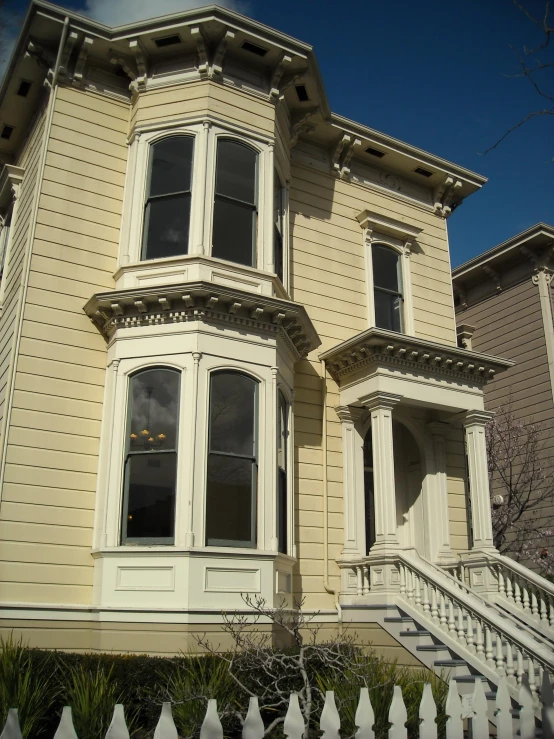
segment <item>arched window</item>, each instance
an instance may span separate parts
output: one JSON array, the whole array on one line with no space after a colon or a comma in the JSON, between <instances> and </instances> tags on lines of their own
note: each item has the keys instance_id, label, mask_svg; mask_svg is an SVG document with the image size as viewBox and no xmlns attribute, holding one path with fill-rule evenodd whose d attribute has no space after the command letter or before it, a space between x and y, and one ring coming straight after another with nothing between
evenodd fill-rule
<instances>
[{"instance_id":1,"label":"arched window","mask_svg":"<svg viewBox=\"0 0 554 739\"><path fill-rule=\"evenodd\" d=\"M372 249L373 283L375 318L375 325L379 328L400 332L403 330L403 301L401 267L400 255L392 248L379 244L373 244Z\"/></svg>"},{"instance_id":2,"label":"arched window","mask_svg":"<svg viewBox=\"0 0 554 739\"><path fill-rule=\"evenodd\" d=\"M286 554L288 542L287 519L287 480L288 466L287 462L288 438L288 405L282 392L279 392L278 399L278 417L277 440L278 446L277 450L278 460L278 501L277 518L278 544L279 552Z\"/></svg>"},{"instance_id":3,"label":"arched window","mask_svg":"<svg viewBox=\"0 0 554 739\"><path fill-rule=\"evenodd\" d=\"M213 223L212 253L214 257L249 266L256 266L257 187L256 178L257 154L250 148L234 140L219 139L217 147L215 195Z\"/></svg>"},{"instance_id":4,"label":"arched window","mask_svg":"<svg viewBox=\"0 0 554 739\"><path fill-rule=\"evenodd\" d=\"M126 439L121 543L174 544L174 523L177 459L177 447L180 373L174 370L162 368L154 368L141 371L130 378L129 389L128 414Z\"/></svg>"},{"instance_id":5,"label":"arched window","mask_svg":"<svg viewBox=\"0 0 554 739\"><path fill-rule=\"evenodd\" d=\"M365 436L363 450L364 476L365 512L366 553L369 553L369 551L376 541L375 524L374 487L373 459L372 438L372 433L371 426Z\"/></svg>"},{"instance_id":6,"label":"arched window","mask_svg":"<svg viewBox=\"0 0 554 739\"><path fill-rule=\"evenodd\" d=\"M145 208L142 259L152 259L188 254L188 247L191 200L191 183L194 139L190 136L173 136L156 142L151 146L149 165L147 195Z\"/></svg>"},{"instance_id":7,"label":"arched window","mask_svg":"<svg viewBox=\"0 0 554 739\"><path fill-rule=\"evenodd\" d=\"M258 438L257 419L257 395L258 383L248 376L232 371L221 371L212 373L210 383L209 433L206 504L206 545L256 547L257 474Z\"/></svg>"}]
</instances>

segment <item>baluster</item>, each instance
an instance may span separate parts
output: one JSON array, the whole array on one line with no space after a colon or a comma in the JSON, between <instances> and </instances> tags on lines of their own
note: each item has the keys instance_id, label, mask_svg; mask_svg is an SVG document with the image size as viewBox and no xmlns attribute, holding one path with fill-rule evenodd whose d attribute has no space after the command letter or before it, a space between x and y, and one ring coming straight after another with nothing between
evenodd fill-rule
<instances>
[{"instance_id":1,"label":"baluster","mask_svg":"<svg viewBox=\"0 0 554 739\"><path fill-rule=\"evenodd\" d=\"M543 739L554 739L554 696L550 679L550 677L545 669L541 684L541 694L540 694L542 706L541 715L543 735Z\"/></svg>"},{"instance_id":2,"label":"baluster","mask_svg":"<svg viewBox=\"0 0 554 739\"><path fill-rule=\"evenodd\" d=\"M356 573L357 579L357 595L362 597L363 593L363 570L362 566L358 566L354 568Z\"/></svg>"},{"instance_id":3,"label":"baluster","mask_svg":"<svg viewBox=\"0 0 554 739\"><path fill-rule=\"evenodd\" d=\"M487 665L493 668L495 667L495 663L493 657L494 654L493 649L492 636L492 632L489 626L485 624L485 660Z\"/></svg>"},{"instance_id":4,"label":"baluster","mask_svg":"<svg viewBox=\"0 0 554 739\"><path fill-rule=\"evenodd\" d=\"M534 698L535 698L537 691L536 675L535 670L535 666L533 660L530 655L526 655L528 656L528 667L527 671L529 686Z\"/></svg>"},{"instance_id":5,"label":"baluster","mask_svg":"<svg viewBox=\"0 0 554 739\"><path fill-rule=\"evenodd\" d=\"M481 739L485 739L489 734L487 707L487 700L485 694L482 680L478 677L475 682L472 704L473 717L472 718L472 736Z\"/></svg>"},{"instance_id":6,"label":"baluster","mask_svg":"<svg viewBox=\"0 0 554 739\"><path fill-rule=\"evenodd\" d=\"M355 717L355 723L358 728L356 735L356 739L375 739L373 727L375 720L374 712L370 701L368 689L366 686L365 688L361 688L359 701Z\"/></svg>"},{"instance_id":7,"label":"baluster","mask_svg":"<svg viewBox=\"0 0 554 739\"><path fill-rule=\"evenodd\" d=\"M518 577L514 575L514 597L515 605L519 608L521 608L522 603L521 596L521 591Z\"/></svg>"},{"instance_id":8,"label":"baluster","mask_svg":"<svg viewBox=\"0 0 554 739\"><path fill-rule=\"evenodd\" d=\"M532 615L537 621L539 616L538 600L536 594L536 593L533 589L531 592L531 609Z\"/></svg>"},{"instance_id":9,"label":"baluster","mask_svg":"<svg viewBox=\"0 0 554 739\"><path fill-rule=\"evenodd\" d=\"M429 588L426 578L423 582L423 597L422 602L423 612L429 616L430 610L429 592Z\"/></svg>"},{"instance_id":10,"label":"baluster","mask_svg":"<svg viewBox=\"0 0 554 739\"><path fill-rule=\"evenodd\" d=\"M401 687L396 685L393 690L393 697L390 708L388 719L391 726L388 733L388 739L407 739L407 730L405 725L407 721L407 711L403 699Z\"/></svg>"},{"instance_id":11,"label":"baluster","mask_svg":"<svg viewBox=\"0 0 554 739\"><path fill-rule=\"evenodd\" d=\"M523 654L521 649L517 647L516 660L517 664L517 668L516 672L518 685L521 685L523 678L525 674L524 665Z\"/></svg>"},{"instance_id":12,"label":"baluster","mask_svg":"<svg viewBox=\"0 0 554 739\"><path fill-rule=\"evenodd\" d=\"M437 710L430 683L425 683L422 698L419 709L419 717L421 721L419 729L419 739L437 739L438 732L438 728L435 720L437 715Z\"/></svg>"},{"instance_id":13,"label":"baluster","mask_svg":"<svg viewBox=\"0 0 554 739\"><path fill-rule=\"evenodd\" d=\"M535 726L535 719L533 703L533 695L528 683L527 677L524 674L522 680L520 687L518 701L520 705L519 728L519 734L522 739L533 739L536 737Z\"/></svg>"},{"instance_id":14,"label":"baluster","mask_svg":"<svg viewBox=\"0 0 554 739\"><path fill-rule=\"evenodd\" d=\"M497 739L513 739L513 734L511 708L511 702L506 679L502 678L498 686L495 700L496 728L496 733Z\"/></svg>"},{"instance_id":15,"label":"baluster","mask_svg":"<svg viewBox=\"0 0 554 739\"><path fill-rule=\"evenodd\" d=\"M507 572L506 577L506 597L509 601L513 601L513 593L512 580L512 576L510 572Z\"/></svg>"},{"instance_id":16,"label":"baluster","mask_svg":"<svg viewBox=\"0 0 554 739\"><path fill-rule=\"evenodd\" d=\"M446 728L446 733L447 739L463 739L464 734L463 729L463 721L461 717L462 709L456 683L454 680L450 680L448 695L445 707L445 713L447 717Z\"/></svg>"},{"instance_id":17,"label":"baluster","mask_svg":"<svg viewBox=\"0 0 554 739\"><path fill-rule=\"evenodd\" d=\"M365 595L369 594L370 590L370 566L363 566L363 594Z\"/></svg>"},{"instance_id":18,"label":"baluster","mask_svg":"<svg viewBox=\"0 0 554 739\"><path fill-rule=\"evenodd\" d=\"M457 636L455 619L454 614L454 605L452 600L449 596L448 601L448 631L450 636L456 641Z\"/></svg>"},{"instance_id":19,"label":"baluster","mask_svg":"<svg viewBox=\"0 0 554 739\"><path fill-rule=\"evenodd\" d=\"M441 591L440 596L440 627L445 631L447 631L447 621L446 608L445 595Z\"/></svg>"},{"instance_id":20,"label":"baluster","mask_svg":"<svg viewBox=\"0 0 554 739\"><path fill-rule=\"evenodd\" d=\"M501 635L499 632L496 632L496 668L497 674L502 676L505 675L505 663L503 651L503 647Z\"/></svg>"},{"instance_id":21,"label":"baluster","mask_svg":"<svg viewBox=\"0 0 554 739\"><path fill-rule=\"evenodd\" d=\"M498 585L498 591L501 596L504 596L505 592L505 586L503 573L501 564L500 566L499 564L497 569Z\"/></svg>"},{"instance_id":22,"label":"baluster","mask_svg":"<svg viewBox=\"0 0 554 739\"><path fill-rule=\"evenodd\" d=\"M406 593L406 569L403 563L400 563L399 567L400 571L400 594L402 595Z\"/></svg>"},{"instance_id":23,"label":"baluster","mask_svg":"<svg viewBox=\"0 0 554 739\"><path fill-rule=\"evenodd\" d=\"M291 693L289 703L289 705L283 726L283 734L289 739L300 739L304 736L305 728L304 719L300 709L297 693ZM199 739L203 739L202 735Z\"/></svg>"},{"instance_id":24,"label":"baluster","mask_svg":"<svg viewBox=\"0 0 554 739\"><path fill-rule=\"evenodd\" d=\"M540 609L540 620L544 625L548 625L548 606L547 599L541 594L539 607Z\"/></svg>"},{"instance_id":25,"label":"baluster","mask_svg":"<svg viewBox=\"0 0 554 739\"><path fill-rule=\"evenodd\" d=\"M526 613L530 613L530 602L528 588L527 583L523 582L522 589L522 597L523 609Z\"/></svg>"},{"instance_id":26,"label":"baluster","mask_svg":"<svg viewBox=\"0 0 554 739\"><path fill-rule=\"evenodd\" d=\"M554 627L554 601L552 597L548 597L549 603L549 623L551 627Z\"/></svg>"},{"instance_id":27,"label":"baluster","mask_svg":"<svg viewBox=\"0 0 554 739\"><path fill-rule=\"evenodd\" d=\"M506 674L507 679L510 684L515 685L516 681L515 676L514 678L515 670L512 646L510 641L506 640L506 662L505 666Z\"/></svg>"},{"instance_id":28,"label":"baluster","mask_svg":"<svg viewBox=\"0 0 554 739\"><path fill-rule=\"evenodd\" d=\"M223 729L217 711L217 699L209 699L208 702L205 717L200 730L200 739L223 739Z\"/></svg>"},{"instance_id":29,"label":"baluster","mask_svg":"<svg viewBox=\"0 0 554 739\"><path fill-rule=\"evenodd\" d=\"M334 695L334 691L326 691L325 701L320 720L320 729L322 733L322 739L340 739L339 730L340 732L340 718L336 706Z\"/></svg>"},{"instance_id":30,"label":"baluster","mask_svg":"<svg viewBox=\"0 0 554 739\"><path fill-rule=\"evenodd\" d=\"M105 739L129 739L129 732L125 721L124 708L122 704L116 704L114 708L112 719L105 736ZM221 736L215 735L214 739L223 739L223 734L221 731Z\"/></svg>"},{"instance_id":31,"label":"baluster","mask_svg":"<svg viewBox=\"0 0 554 739\"><path fill-rule=\"evenodd\" d=\"M178 732L176 728L172 714L171 703L167 702L163 702L160 716L154 732L153 739L178 739ZM248 734L247 736L243 730L243 739L257 739L253 736ZM257 734L263 738L264 730L263 724L262 722L261 733ZM250 701L257 700L251 698ZM69 739L66 734L65 739ZM53 739L57 739L56 735Z\"/></svg>"},{"instance_id":32,"label":"baluster","mask_svg":"<svg viewBox=\"0 0 554 739\"><path fill-rule=\"evenodd\" d=\"M415 605L418 609L421 604L421 584L419 576L417 573L414 573L415 600Z\"/></svg>"},{"instance_id":33,"label":"baluster","mask_svg":"<svg viewBox=\"0 0 554 739\"><path fill-rule=\"evenodd\" d=\"M476 624L476 654L478 658L484 661L485 657L484 650L483 631L481 621L477 619Z\"/></svg>"},{"instance_id":34,"label":"baluster","mask_svg":"<svg viewBox=\"0 0 554 739\"><path fill-rule=\"evenodd\" d=\"M406 595L408 600L412 602L414 595L414 582L413 577L414 577L413 573L411 569L407 569L407 590Z\"/></svg>"},{"instance_id":35,"label":"baluster","mask_svg":"<svg viewBox=\"0 0 554 739\"><path fill-rule=\"evenodd\" d=\"M431 588L431 617L434 623L439 623L438 607L437 594L436 589L433 585Z\"/></svg>"},{"instance_id":36,"label":"baluster","mask_svg":"<svg viewBox=\"0 0 554 739\"><path fill-rule=\"evenodd\" d=\"M464 624L464 615L463 608L459 604L458 613L457 638L458 642L463 645L467 644L466 643L466 638Z\"/></svg>"},{"instance_id":37,"label":"baluster","mask_svg":"<svg viewBox=\"0 0 554 739\"><path fill-rule=\"evenodd\" d=\"M468 611L466 618L467 618L466 635L467 648L471 653L475 653L476 651L474 644L473 624L471 615Z\"/></svg>"}]
</instances>

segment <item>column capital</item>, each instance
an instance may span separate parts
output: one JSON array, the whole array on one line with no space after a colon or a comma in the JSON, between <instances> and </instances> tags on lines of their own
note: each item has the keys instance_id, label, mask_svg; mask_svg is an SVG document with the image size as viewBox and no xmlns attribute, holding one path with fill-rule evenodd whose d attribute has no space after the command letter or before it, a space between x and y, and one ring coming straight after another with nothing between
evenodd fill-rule
<instances>
[{"instance_id":1,"label":"column capital","mask_svg":"<svg viewBox=\"0 0 554 739\"><path fill-rule=\"evenodd\" d=\"M496 415L492 412L481 410L470 410L465 413L461 419L463 425L466 429L472 426L481 426L483 427Z\"/></svg>"},{"instance_id":2,"label":"column capital","mask_svg":"<svg viewBox=\"0 0 554 739\"><path fill-rule=\"evenodd\" d=\"M361 418L361 417L365 409L351 406L336 406L334 409L338 417L342 424L349 423L354 423Z\"/></svg>"},{"instance_id":3,"label":"column capital","mask_svg":"<svg viewBox=\"0 0 554 739\"><path fill-rule=\"evenodd\" d=\"M367 410L372 411L377 409L390 410L401 400L403 396L395 394L380 391L376 391L365 397L360 399L360 401Z\"/></svg>"}]
</instances>

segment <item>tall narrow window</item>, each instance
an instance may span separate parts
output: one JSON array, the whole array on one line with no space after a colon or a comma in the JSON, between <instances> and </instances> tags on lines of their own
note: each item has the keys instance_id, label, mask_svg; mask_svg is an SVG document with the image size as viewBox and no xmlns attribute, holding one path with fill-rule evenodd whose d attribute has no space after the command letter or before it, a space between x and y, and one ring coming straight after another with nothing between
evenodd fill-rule
<instances>
[{"instance_id":1,"label":"tall narrow window","mask_svg":"<svg viewBox=\"0 0 554 739\"><path fill-rule=\"evenodd\" d=\"M364 473L365 514L366 552L367 554L376 541L375 524L374 485L373 459L372 438L372 432L370 427L367 433L364 442L363 451Z\"/></svg>"},{"instance_id":2,"label":"tall narrow window","mask_svg":"<svg viewBox=\"0 0 554 739\"><path fill-rule=\"evenodd\" d=\"M0 281L4 274L7 263L8 256L7 251L11 226L12 213L12 209L11 207L0 227Z\"/></svg>"},{"instance_id":3,"label":"tall narrow window","mask_svg":"<svg viewBox=\"0 0 554 739\"><path fill-rule=\"evenodd\" d=\"M212 247L212 256L248 266L256 266L256 228L257 222L256 173L257 155L251 148L232 140L220 139L217 146L216 176Z\"/></svg>"},{"instance_id":4,"label":"tall narrow window","mask_svg":"<svg viewBox=\"0 0 554 739\"><path fill-rule=\"evenodd\" d=\"M277 172L275 172L274 181L274 261L275 273L283 283L283 236L284 226L283 189Z\"/></svg>"},{"instance_id":5,"label":"tall narrow window","mask_svg":"<svg viewBox=\"0 0 554 739\"><path fill-rule=\"evenodd\" d=\"M185 255L188 251L191 198L191 187L193 148L193 138L189 136L174 136L160 140L152 145L150 154L148 184L148 192L145 209L142 259L150 259Z\"/></svg>"},{"instance_id":6,"label":"tall narrow window","mask_svg":"<svg viewBox=\"0 0 554 739\"><path fill-rule=\"evenodd\" d=\"M278 447L277 451L278 459L278 487L277 516L278 544L279 552L287 554L288 533L287 530L287 470L288 428L288 406L283 394L279 391L278 400Z\"/></svg>"},{"instance_id":7,"label":"tall narrow window","mask_svg":"<svg viewBox=\"0 0 554 739\"><path fill-rule=\"evenodd\" d=\"M255 547L256 541L257 453L257 382L251 378L236 372L224 371L212 374L210 385L210 419L206 506L206 543L210 545Z\"/></svg>"},{"instance_id":8,"label":"tall narrow window","mask_svg":"<svg viewBox=\"0 0 554 739\"><path fill-rule=\"evenodd\" d=\"M174 543L174 521L177 459L177 445L180 373L171 369L156 368L139 372L130 378L124 483L121 543L170 544Z\"/></svg>"},{"instance_id":9,"label":"tall narrow window","mask_svg":"<svg viewBox=\"0 0 554 739\"><path fill-rule=\"evenodd\" d=\"M403 302L400 255L394 250L381 244L375 244L372 248L373 282L374 290L375 322L377 327L402 332L402 322Z\"/></svg>"}]
</instances>

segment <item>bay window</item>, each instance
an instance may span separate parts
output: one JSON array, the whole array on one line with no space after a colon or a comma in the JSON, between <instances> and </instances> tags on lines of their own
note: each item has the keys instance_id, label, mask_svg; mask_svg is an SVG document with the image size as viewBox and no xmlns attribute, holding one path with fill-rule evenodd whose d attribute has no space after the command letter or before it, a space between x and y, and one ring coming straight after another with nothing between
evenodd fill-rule
<instances>
[{"instance_id":1,"label":"bay window","mask_svg":"<svg viewBox=\"0 0 554 739\"><path fill-rule=\"evenodd\" d=\"M212 256L248 266L256 266L257 195L257 154L253 149L235 140L222 138L217 141L215 190L212 243Z\"/></svg>"},{"instance_id":2,"label":"bay window","mask_svg":"<svg viewBox=\"0 0 554 739\"><path fill-rule=\"evenodd\" d=\"M144 219L142 259L155 259L183 255L188 253L189 230L191 211L191 191L194 139L190 136L172 136L155 142L150 148L149 167Z\"/></svg>"},{"instance_id":3,"label":"bay window","mask_svg":"<svg viewBox=\"0 0 554 739\"><path fill-rule=\"evenodd\" d=\"M209 394L209 427L206 502L206 545L256 547L256 536L258 431L257 422L258 382L250 377L235 371L218 371L211 374Z\"/></svg>"},{"instance_id":4,"label":"bay window","mask_svg":"<svg viewBox=\"0 0 554 739\"><path fill-rule=\"evenodd\" d=\"M180 372L165 368L154 368L140 371L130 377L128 395L128 411L125 450L121 543L174 544L174 520L176 488L179 396Z\"/></svg>"}]
</instances>

